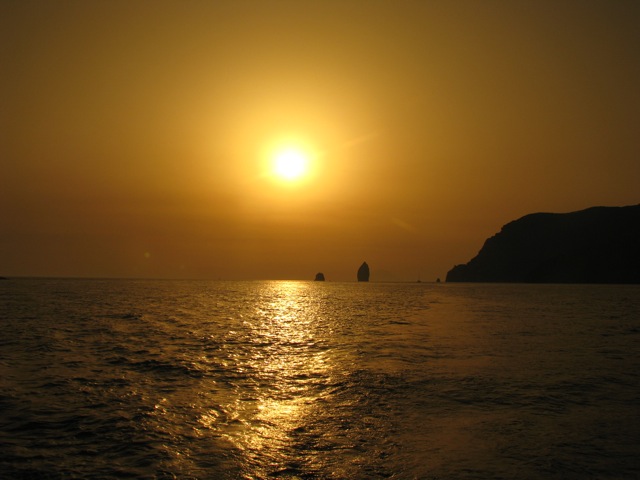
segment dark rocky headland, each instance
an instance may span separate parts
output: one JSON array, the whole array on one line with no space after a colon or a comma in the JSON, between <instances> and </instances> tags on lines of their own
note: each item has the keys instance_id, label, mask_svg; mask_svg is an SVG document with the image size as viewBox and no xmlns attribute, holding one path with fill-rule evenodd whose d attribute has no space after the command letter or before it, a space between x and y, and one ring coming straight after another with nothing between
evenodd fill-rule
<instances>
[{"instance_id":1,"label":"dark rocky headland","mask_svg":"<svg viewBox=\"0 0 640 480\"><path fill-rule=\"evenodd\" d=\"M466 264L456 266L449 271L446 278L446 282L511 282L534 283L640 283L640 205L620 207L595 207L580 211L565 214L539 213L527 215L504 226L499 233L486 240L478 255Z\"/></svg>"}]
</instances>

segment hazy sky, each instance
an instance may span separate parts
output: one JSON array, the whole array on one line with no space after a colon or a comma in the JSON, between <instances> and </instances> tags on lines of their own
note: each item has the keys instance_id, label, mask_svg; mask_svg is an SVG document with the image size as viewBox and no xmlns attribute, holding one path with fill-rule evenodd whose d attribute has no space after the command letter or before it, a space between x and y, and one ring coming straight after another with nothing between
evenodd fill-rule
<instances>
[{"instance_id":1,"label":"hazy sky","mask_svg":"<svg viewBox=\"0 0 640 480\"><path fill-rule=\"evenodd\" d=\"M477 254L484 240L513 219L536 211L567 212L598 205L627 205L640 203L640 1L455 1L265 1L4 1L0 5L0 275L181 277L236 279L311 279L321 270L329 280L355 280L355 271L365 259L371 267L372 280L433 280ZM287 183L272 176L270 162L274 150L289 143L301 146L311 157L312 171L300 181Z\"/></svg>"}]
</instances>

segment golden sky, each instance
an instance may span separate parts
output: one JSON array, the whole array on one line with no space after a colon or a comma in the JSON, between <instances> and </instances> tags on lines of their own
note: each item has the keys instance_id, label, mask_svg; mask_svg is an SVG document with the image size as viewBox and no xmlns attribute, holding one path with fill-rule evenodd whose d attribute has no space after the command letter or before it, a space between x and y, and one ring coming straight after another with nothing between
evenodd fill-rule
<instances>
[{"instance_id":1,"label":"golden sky","mask_svg":"<svg viewBox=\"0 0 640 480\"><path fill-rule=\"evenodd\" d=\"M598 205L627 205L640 203L640 1L456 1L265 1L116 1L42 1L3 1L0 9L0 275L163 277L242 279L311 279L322 270L328 280L354 280L358 265L367 260L373 280L433 280L474 256L487 238L509 221L536 211L567 212ZM287 181L273 176L271 163L278 149L299 147L308 157L310 170L299 180Z\"/></svg>"}]
</instances>

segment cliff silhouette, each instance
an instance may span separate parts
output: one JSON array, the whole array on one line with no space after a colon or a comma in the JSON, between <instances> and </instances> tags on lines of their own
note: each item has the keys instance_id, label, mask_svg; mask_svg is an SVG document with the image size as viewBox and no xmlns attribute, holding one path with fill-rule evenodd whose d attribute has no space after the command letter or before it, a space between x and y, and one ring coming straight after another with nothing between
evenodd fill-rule
<instances>
[{"instance_id":1,"label":"cliff silhouette","mask_svg":"<svg viewBox=\"0 0 640 480\"><path fill-rule=\"evenodd\" d=\"M640 205L620 207L595 207L580 211L565 214L539 213L527 215L503 226L500 232L486 240L478 255L467 263L453 267L446 276L446 282L511 282L534 283L640 283Z\"/></svg>"}]
</instances>

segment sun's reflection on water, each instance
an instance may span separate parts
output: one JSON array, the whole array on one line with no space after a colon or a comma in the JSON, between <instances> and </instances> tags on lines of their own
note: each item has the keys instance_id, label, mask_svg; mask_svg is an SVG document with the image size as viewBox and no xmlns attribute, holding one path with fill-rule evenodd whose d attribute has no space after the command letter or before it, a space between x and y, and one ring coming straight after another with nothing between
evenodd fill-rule
<instances>
[{"instance_id":1,"label":"sun's reflection on water","mask_svg":"<svg viewBox=\"0 0 640 480\"><path fill-rule=\"evenodd\" d=\"M271 282L265 285L255 304L253 313L243 320L247 334L246 343L239 345L238 364L235 368L244 370L244 375L236 385L234 402L224 408L230 417L226 437L237 449L245 454L247 463L253 466L253 475L272 475L279 472L290 476L302 473L299 453L296 449L300 434L306 431L308 422L317 416L316 410L327 384L331 381L332 364L326 334L320 331L324 326L319 314L322 300L311 294L312 284L301 282ZM271 468L269 472L263 471L264 467Z\"/></svg>"}]
</instances>

